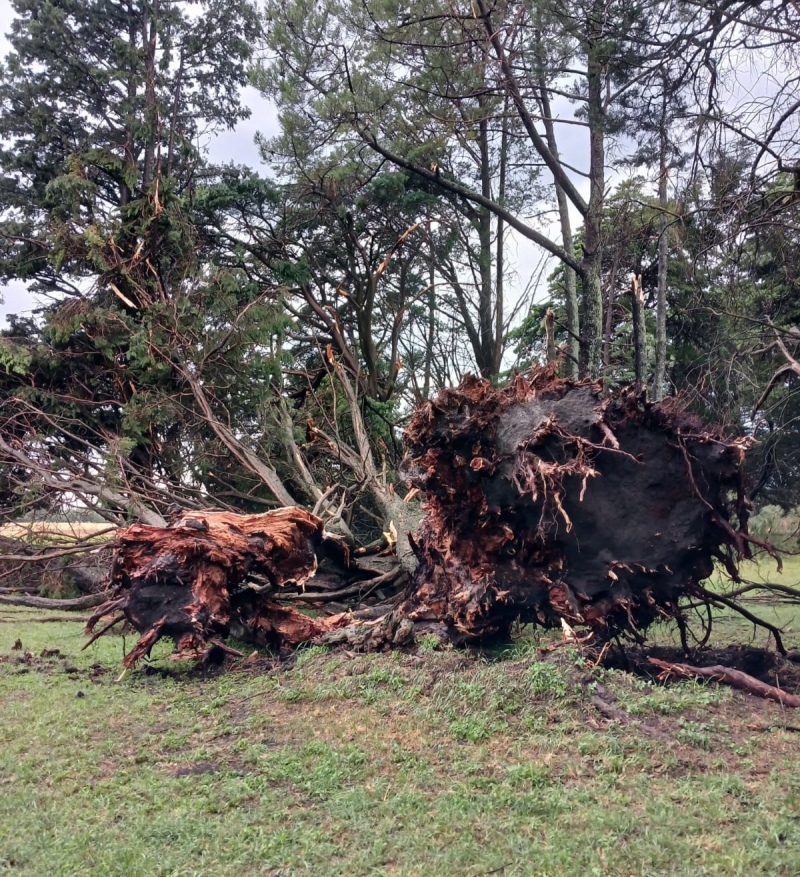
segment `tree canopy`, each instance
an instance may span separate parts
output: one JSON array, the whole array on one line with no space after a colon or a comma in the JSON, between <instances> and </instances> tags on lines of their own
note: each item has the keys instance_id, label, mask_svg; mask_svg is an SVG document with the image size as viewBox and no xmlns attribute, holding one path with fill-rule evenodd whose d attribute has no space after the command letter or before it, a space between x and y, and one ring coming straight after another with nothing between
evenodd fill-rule
<instances>
[{"instance_id":1,"label":"tree canopy","mask_svg":"<svg viewBox=\"0 0 800 877\"><path fill-rule=\"evenodd\" d=\"M217 0L14 0L15 17L0 80L0 277L26 284L43 304L31 315L13 317L0 335L0 519L87 506L111 520L165 521L172 504L253 512L297 503L314 509L355 546L393 538L392 527L412 508L398 477L401 431L415 407L469 371L500 384L517 370L555 357L565 376L603 378L608 387L634 383L654 399L680 392L706 417L760 441L753 459L752 500L792 507L798 503L798 213L800 198L797 5L786 0L762 3L600 0L446 3L434 2L268 0L263 5ZM242 93L251 83L278 107L280 131L258 138L264 163L256 168L213 163L208 152L214 137L249 115Z\"/></svg>"}]
</instances>

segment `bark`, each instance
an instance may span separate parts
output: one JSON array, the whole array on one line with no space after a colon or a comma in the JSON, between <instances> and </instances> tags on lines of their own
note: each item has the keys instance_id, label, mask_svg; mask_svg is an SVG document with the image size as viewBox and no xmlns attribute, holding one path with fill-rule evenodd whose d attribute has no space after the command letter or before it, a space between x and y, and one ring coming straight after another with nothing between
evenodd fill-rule
<instances>
[{"instance_id":1,"label":"bark","mask_svg":"<svg viewBox=\"0 0 800 877\"><path fill-rule=\"evenodd\" d=\"M544 323L546 346L546 360L548 364L556 362L558 358L558 352L555 341L555 314L552 308L548 307L545 314ZM573 369L569 369L570 374Z\"/></svg>"},{"instance_id":2,"label":"bark","mask_svg":"<svg viewBox=\"0 0 800 877\"><path fill-rule=\"evenodd\" d=\"M148 190L155 176L156 146L158 119L158 113L156 87L157 24L159 16L159 2L155 0L142 19L142 41L145 58L145 96L144 115L146 127L146 138L142 177L142 184L144 191Z\"/></svg>"},{"instance_id":3,"label":"bark","mask_svg":"<svg viewBox=\"0 0 800 877\"><path fill-rule=\"evenodd\" d=\"M495 277L495 300L494 304L495 314L494 345L492 361L492 375L497 377L501 368L505 339L504 313L505 309L504 281L505 267L505 225L502 218L498 217L497 224ZM498 203L504 206L506 199L506 183L508 163L509 141L507 116L508 104L507 94L504 103L500 152L500 162L498 178Z\"/></svg>"},{"instance_id":4,"label":"bark","mask_svg":"<svg viewBox=\"0 0 800 877\"><path fill-rule=\"evenodd\" d=\"M605 114L603 96L603 65L600 57L603 43L603 12L596 3L593 13L596 17L587 21L587 115L589 126L590 166L589 170L590 194L584 218L584 252L580 268L582 295L580 369L580 377L599 377L602 370L602 250L601 227L604 197L605 173Z\"/></svg>"},{"instance_id":5,"label":"bark","mask_svg":"<svg viewBox=\"0 0 800 877\"><path fill-rule=\"evenodd\" d=\"M491 212L485 207L479 207L478 236L480 249L478 257L480 284L478 292L479 307L480 357L477 364L482 377L492 378L495 358L494 354L493 287L492 262L492 235ZM480 170L482 195L489 200L492 196L488 130L488 121L484 118L479 121L479 139L481 159Z\"/></svg>"},{"instance_id":6,"label":"bark","mask_svg":"<svg viewBox=\"0 0 800 877\"><path fill-rule=\"evenodd\" d=\"M436 262L433 247L433 237L431 233L431 224L429 220L428 230L431 243L427 298L427 322L424 367L424 377L422 393L422 399L427 400L430 395L436 323Z\"/></svg>"}]
</instances>

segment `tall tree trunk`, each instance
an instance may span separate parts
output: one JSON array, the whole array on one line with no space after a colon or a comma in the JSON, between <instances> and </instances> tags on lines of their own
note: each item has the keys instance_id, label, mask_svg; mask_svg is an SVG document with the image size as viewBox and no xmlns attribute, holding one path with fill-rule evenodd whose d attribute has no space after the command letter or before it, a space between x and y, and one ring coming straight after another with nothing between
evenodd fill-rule
<instances>
[{"instance_id":1,"label":"tall tree trunk","mask_svg":"<svg viewBox=\"0 0 800 877\"><path fill-rule=\"evenodd\" d=\"M567 345L567 357L565 373L569 377L576 378L578 374L580 327L577 291L576 273L569 265L563 264L565 304L568 334ZM551 153L560 160L551 106L544 76L543 62L540 57L540 71L538 87L547 144ZM555 191L558 208L562 239L564 249L570 254L574 254L574 245L568 201L564 188L555 179ZM541 40L541 34L537 33L537 40Z\"/></svg>"},{"instance_id":2,"label":"tall tree trunk","mask_svg":"<svg viewBox=\"0 0 800 877\"><path fill-rule=\"evenodd\" d=\"M136 142L133 117L136 98L137 86L135 73L132 69L127 79L127 94L129 109L125 123L124 155L123 159L126 170L125 178L120 182L120 206L125 208L130 202L132 194L129 182L135 180L137 167ZM131 17L128 33L129 50L133 55L136 51L138 36L136 23L132 16L132 10L129 6Z\"/></svg>"},{"instance_id":3,"label":"tall tree trunk","mask_svg":"<svg viewBox=\"0 0 800 877\"><path fill-rule=\"evenodd\" d=\"M658 193L660 214L659 221L657 288L656 338L655 351L655 370L653 384L653 397L655 401L661 401L665 395L666 375L666 308L668 254L667 219L667 184L668 180L667 153L668 140L667 119L667 104L666 83L664 83L664 90L662 98L662 110L659 134L659 182Z\"/></svg>"},{"instance_id":4,"label":"tall tree trunk","mask_svg":"<svg viewBox=\"0 0 800 877\"><path fill-rule=\"evenodd\" d=\"M429 266L429 285L427 295L427 305L428 309L427 320L427 327L425 348L424 377L422 399L427 400L430 395L433 358L433 348L435 336L435 306L436 302L435 293L435 258L433 246L433 236L430 232L430 221L429 224L430 247Z\"/></svg>"},{"instance_id":5,"label":"tall tree trunk","mask_svg":"<svg viewBox=\"0 0 800 877\"><path fill-rule=\"evenodd\" d=\"M478 208L479 266L480 283L479 294L479 311L480 359L478 366L482 377L491 379L494 357L493 307L492 242L492 215L488 208L482 206ZM486 117L479 120L479 129L481 160L481 189L484 198L491 198L491 175L488 124Z\"/></svg>"},{"instance_id":6,"label":"tall tree trunk","mask_svg":"<svg viewBox=\"0 0 800 877\"><path fill-rule=\"evenodd\" d=\"M359 346L363 360L363 369L354 376L360 377L369 397L375 399L380 399L379 375L378 371L379 354L375 339L375 333L372 316L380 275L372 274L368 280L364 303L362 307L358 308L356 314L359 334L358 338Z\"/></svg>"},{"instance_id":7,"label":"tall tree trunk","mask_svg":"<svg viewBox=\"0 0 800 877\"><path fill-rule=\"evenodd\" d=\"M170 126L167 153L167 160L165 176L170 177L173 171L176 142L176 137L179 121L179 112L181 100L183 80L183 76L185 67L185 52L182 47L180 54L180 61L174 87L174 96Z\"/></svg>"},{"instance_id":8,"label":"tall tree trunk","mask_svg":"<svg viewBox=\"0 0 800 877\"><path fill-rule=\"evenodd\" d=\"M580 376L598 377L602 369L602 285L601 281L602 259L601 222L604 198L605 168L604 132L605 112L603 100L603 66L600 58L603 32L601 3L596 3L591 12L592 19L587 22L587 60L588 114L590 145L590 192L584 224L584 253L581 262L581 282L582 286Z\"/></svg>"},{"instance_id":9,"label":"tall tree trunk","mask_svg":"<svg viewBox=\"0 0 800 877\"><path fill-rule=\"evenodd\" d=\"M159 0L154 0L145 14L142 21L142 36L145 55L145 105L144 112L146 131L146 140L143 171L143 190L147 190L153 182L155 171L156 148L158 121L158 112L156 92L156 67L157 25L159 13Z\"/></svg>"},{"instance_id":10,"label":"tall tree trunk","mask_svg":"<svg viewBox=\"0 0 800 877\"><path fill-rule=\"evenodd\" d=\"M611 360L611 347L614 330L614 313L616 301L616 293L619 270L619 258L615 255L613 265L606 282L607 293L606 294L606 306L604 318L603 350L602 355L602 363L605 371L609 368Z\"/></svg>"},{"instance_id":11,"label":"tall tree trunk","mask_svg":"<svg viewBox=\"0 0 800 877\"><path fill-rule=\"evenodd\" d=\"M641 275L633 274L631 284L632 312L634 347L634 368L636 392L640 394L646 387L647 347L646 340L646 332L644 308L644 302L641 283Z\"/></svg>"},{"instance_id":12,"label":"tall tree trunk","mask_svg":"<svg viewBox=\"0 0 800 877\"><path fill-rule=\"evenodd\" d=\"M505 224L501 216L497 218L497 228L495 278L495 317L494 346L492 362L492 371L495 375L499 374L503 353L504 319L504 262ZM504 100L503 121L502 125L498 193L498 201L501 206L505 205L507 164L508 162L508 130L507 126L508 104L508 94Z\"/></svg>"}]
</instances>

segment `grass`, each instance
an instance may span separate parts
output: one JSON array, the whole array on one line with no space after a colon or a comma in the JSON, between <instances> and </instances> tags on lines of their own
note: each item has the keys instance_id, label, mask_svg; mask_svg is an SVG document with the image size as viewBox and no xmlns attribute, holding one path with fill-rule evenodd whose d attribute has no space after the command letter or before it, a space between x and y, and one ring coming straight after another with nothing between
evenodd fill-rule
<instances>
[{"instance_id":1,"label":"grass","mask_svg":"<svg viewBox=\"0 0 800 877\"><path fill-rule=\"evenodd\" d=\"M755 627L732 610L720 609L714 611L711 645L745 644L760 648L774 648L774 641L770 632L762 627ZM789 648L800 646L800 612L792 605L774 600L770 595L763 593L754 596L745 596L738 601L753 614L785 631L785 645ZM743 580L764 583L776 583L800 589L800 556L782 556L783 572L778 574L774 559L761 554L757 559L740 563L740 574ZM674 624L670 622L651 629L649 639L655 643L665 645L680 645L679 635ZM709 589L723 594L739 587L719 568L708 584ZM689 617L691 627L700 636L706 620L704 612L700 611L693 617Z\"/></svg>"},{"instance_id":2,"label":"grass","mask_svg":"<svg viewBox=\"0 0 800 877\"><path fill-rule=\"evenodd\" d=\"M117 683L123 638L111 635L83 652L79 623L27 623L31 610L0 611L0 873L17 877L107 875L154 877L289 875L467 875L798 875L800 866L800 777L796 771L798 739L778 706L712 686L684 683L665 688L611 670L589 672L577 653L560 648L544 663L534 641L523 640L490 656L422 648L417 653L349 657L314 647L303 651L291 672L235 672L202 677L161 659ZM589 697L597 684L634 718L629 724L608 723L593 709Z\"/></svg>"}]
</instances>

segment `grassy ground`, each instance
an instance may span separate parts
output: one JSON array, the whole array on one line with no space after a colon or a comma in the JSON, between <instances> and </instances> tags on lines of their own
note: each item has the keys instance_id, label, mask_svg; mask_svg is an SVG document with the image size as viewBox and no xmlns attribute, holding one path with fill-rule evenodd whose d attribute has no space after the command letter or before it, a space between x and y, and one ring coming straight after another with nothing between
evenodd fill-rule
<instances>
[{"instance_id":1,"label":"grassy ground","mask_svg":"<svg viewBox=\"0 0 800 877\"><path fill-rule=\"evenodd\" d=\"M724 645L733 643L750 645L761 648L774 648L774 641L768 631L760 627L755 627L742 619L740 615L728 610L717 610L714 614L712 644ZM745 596L739 601L745 608L765 621L787 631L786 642L787 649L800 646L800 611L790 605L774 600L768 595L762 593L754 596ZM743 580L761 583L774 583L800 589L800 556L783 555L782 559L783 569L781 573L777 572L775 560L767 556L740 565L740 574ZM679 636L674 625L670 624L652 631L652 639L658 643L679 645ZM719 572L709 582L709 589L723 593L741 586L731 582L725 573ZM702 630L704 619L700 612L693 620L692 626L699 634Z\"/></svg>"},{"instance_id":2,"label":"grassy ground","mask_svg":"<svg viewBox=\"0 0 800 877\"><path fill-rule=\"evenodd\" d=\"M348 657L308 648L292 670L268 673L244 670L202 677L160 660L115 684L124 645L122 636L109 636L81 653L80 623L32 623L32 611L0 608L0 872L23 877L82 875L251 877L257 875L548 875L797 875L800 871L800 735L786 727L800 722L777 706L724 689L686 682L663 688L626 674L588 670L577 653L558 648L546 663L530 638L492 655L434 651L423 643L418 653ZM632 719L624 724L606 721L590 703L597 687ZM800 646L800 636L789 634L789 645Z\"/></svg>"}]
</instances>

